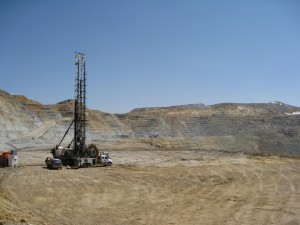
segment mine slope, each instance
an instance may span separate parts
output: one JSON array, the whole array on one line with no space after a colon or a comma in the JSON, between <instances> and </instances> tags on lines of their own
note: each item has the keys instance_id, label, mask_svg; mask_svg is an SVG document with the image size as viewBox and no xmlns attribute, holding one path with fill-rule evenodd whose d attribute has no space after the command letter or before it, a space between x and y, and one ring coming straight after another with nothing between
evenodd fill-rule
<instances>
[{"instance_id":1,"label":"mine slope","mask_svg":"<svg viewBox=\"0 0 300 225\"><path fill-rule=\"evenodd\" d=\"M232 103L226 103L207 106L202 104L198 104L168 107L145 108L135 109L128 113L122 114L111 114L91 109L87 110L88 125L87 130L87 142L97 143L102 149L121 150L153 150L157 149L170 150L184 149L189 150L215 150L231 152L243 152L253 154L300 156L299 146L300 142L300 108L277 102L271 103L248 104ZM4 91L0 91L0 148L5 149L18 148L48 148L57 145L72 121L74 101L70 100L51 105L44 105L38 102L19 95L11 95ZM68 145L72 139L72 128L62 145Z\"/></svg>"}]
</instances>

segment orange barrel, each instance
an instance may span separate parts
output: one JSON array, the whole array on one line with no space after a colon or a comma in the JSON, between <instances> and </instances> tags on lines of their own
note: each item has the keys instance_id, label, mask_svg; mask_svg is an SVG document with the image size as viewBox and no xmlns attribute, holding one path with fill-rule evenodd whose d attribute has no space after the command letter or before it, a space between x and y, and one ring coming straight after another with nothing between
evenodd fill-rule
<instances>
[{"instance_id":1,"label":"orange barrel","mask_svg":"<svg viewBox=\"0 0 300 225\"><path fill-rule=\"evenodd\" d=\"M2 154L2 158L8 158L10 156L10 152L3 152Z\"/></svg>"}]
</instances>

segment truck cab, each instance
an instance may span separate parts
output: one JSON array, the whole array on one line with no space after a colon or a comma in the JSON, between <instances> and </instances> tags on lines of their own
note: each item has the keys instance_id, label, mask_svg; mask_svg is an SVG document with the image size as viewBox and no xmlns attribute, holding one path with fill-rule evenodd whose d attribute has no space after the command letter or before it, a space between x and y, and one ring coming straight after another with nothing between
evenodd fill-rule
<instances>
[{"instance_id":1,"label":"truck cab","mask_svg":"<svg viewBox=\"0 0 300 225\"><path fill-rule=\"evenodd\" d=\"M105 166L111 166L112 164L112 160L108 153L101 152L100 154L99 152L99 164Z\"/></svg>"}]
</instances>

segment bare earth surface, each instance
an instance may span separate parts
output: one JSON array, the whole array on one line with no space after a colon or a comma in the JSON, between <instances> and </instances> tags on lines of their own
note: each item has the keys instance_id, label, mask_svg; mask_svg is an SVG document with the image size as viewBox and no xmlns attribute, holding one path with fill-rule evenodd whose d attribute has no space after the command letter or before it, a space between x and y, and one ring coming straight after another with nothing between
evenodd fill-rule
<instances>
[{"instance_id":1,"label":"bare earth surface","mask_svg":"<svg viewBox=\"0 0 300 225\"><path fill-rule=\"evenodd\" d=\"M110 152L114 163L112 167L103 167L73 170L48 170L44 168L44 159L51 154L47 151L36 151L24 150L18 152L20 163L20 168L6 168L0 169L0 220L4 224L17 224L22 222L29 224L161 224L184 224L188 225L197 224L213 225L226 224L247 225L272 224L293 225L300 224L300 160L272 157L252 157L241 154L229 154L204 151L116 151Z\"/></svg>"}]
</instances>

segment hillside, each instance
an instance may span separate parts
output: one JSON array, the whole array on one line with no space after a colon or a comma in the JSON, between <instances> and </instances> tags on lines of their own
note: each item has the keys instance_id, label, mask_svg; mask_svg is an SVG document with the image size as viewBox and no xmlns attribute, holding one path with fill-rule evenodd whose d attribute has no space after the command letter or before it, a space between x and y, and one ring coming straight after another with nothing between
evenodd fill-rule
<instances>
[{"instance_id":1,"label":"hillside","mask_svg":"<svg viewBox=\"0 0 300 225\"><path fill-rule=\"evenodd\" d=\"M215 150L236 152L240 151L255 154L272 154L279 155L300 156L300 108L292 106L279 102L251 104L226 103L208 106L201 104L168 107L135 109L125 114L110 114L95 110L87 110L88 125L87 130L87 142L93 142L99 144L100 148L105 149L153 150L157 149L168 150ZM23 148L49 148L57 145L72 121L74 100L69 100L52 105L45 105L22 96L11 95L4 91L0 91L0 149ZM63 144L68 145L72 139L72 129Z\"/></svg>"}]
</instances>

